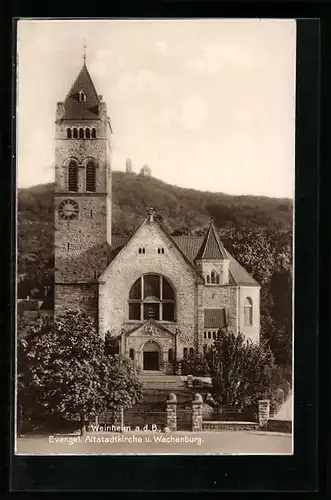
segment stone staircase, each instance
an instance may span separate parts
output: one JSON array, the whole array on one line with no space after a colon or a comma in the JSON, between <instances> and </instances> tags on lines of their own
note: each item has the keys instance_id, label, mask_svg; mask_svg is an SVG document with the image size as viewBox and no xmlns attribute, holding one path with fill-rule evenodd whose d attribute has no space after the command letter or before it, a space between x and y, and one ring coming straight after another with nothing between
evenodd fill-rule
<instances>
[{"instance_id":1,"label":"stone staircase","mask_svg":"<svg viewBox=\"0 0 331 500\"><path fill-rule=\"evenodd\" d=\"M166 402L170 393L175 393L177 400L177 421L179 430L189 430L191 425L191 407L194 393L202 391L191 388L188 388L184 379L182 376L160 374L159 372L140 373L139 379L142 384L143 390L143 398L141 402L124 411L124 425L133 429L138 426L141 428L146 425L150 427L154 424L162 428L166 425ZM110 416L105 416L101 422L110 423Z\"/></svg>"},{"instance_id":2,"label":"stone staircase","mask_svg":"<svg viewBox=\"0 0 331 500\"><path fill-rule=\"evenodd\" d=\"M173 392L185 389L185 383L184 379L180 376L172 375L164 375L157 372L154 374L149 374L151 373L145 374L140 374L139 379L142 384L144 391L150 389L155 389L166 390L169 392Z\"/></svg>"}]
</instances>

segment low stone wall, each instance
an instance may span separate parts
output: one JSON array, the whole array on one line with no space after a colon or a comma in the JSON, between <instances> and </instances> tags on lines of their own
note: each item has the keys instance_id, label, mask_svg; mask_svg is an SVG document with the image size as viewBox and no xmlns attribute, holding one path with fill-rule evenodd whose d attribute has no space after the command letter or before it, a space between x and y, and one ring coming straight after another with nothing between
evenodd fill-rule
<instances>
[{"instance_id":1,"label":"low stone wall","mask_svg":"<svg viewBox=\"0 0 331 500\"><path fill-rule=\"evenodd\" d=\"M267 423L267 431L272 432L292 433L292 421L288 420L269 419Z\"/></svg>"},{"instance_id":2,"label":"low stone wall","mask_svg":"<svg viewBox=\"0 0 331 500\"><path fill-rule=\"evenodd\" d=\"M202 421L202 430L207 431L253 431L258 429L258 422L251 422L229 421Z\"/></svg>"}]
</instances>

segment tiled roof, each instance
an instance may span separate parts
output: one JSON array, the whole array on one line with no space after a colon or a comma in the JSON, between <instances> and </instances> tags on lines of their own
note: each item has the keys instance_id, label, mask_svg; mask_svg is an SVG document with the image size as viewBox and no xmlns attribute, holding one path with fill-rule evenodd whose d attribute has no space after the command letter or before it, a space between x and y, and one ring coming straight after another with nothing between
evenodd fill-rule
<instances>
[{"instance_id":1,"label":"tiled roof","mask_svg":"<svg viewBox=\"0 0 331 500\"><path fill-rule=\"evenodd\" d=\"M229 285L258 286L258 283L254 279L234 258L222 245L226 256L229 260ZM204 236L173 236L172 239L191 263L195 266L195 260L204 240ZM110 260L111 261L124 245L128 242L129 238L128 236L121 236L113 235L112 240Z\"/></svg>"},{"instance_id":2,"label":"tiled roof","mask_svg":"<svg viewBox=\"0 0 331 500\"><path fill-rule=\"evenodd\" d=\"M219 260L227 258L225 250L221 242L213 223L211 222L205 237L201 246L196 256L196 260L210 259L213 260Z\"/></svg>"},{"instance_id":3,"label":"tiled roof","mask_svg":"<svg viewBox=\"0 0 331 500\"><path fill-rule=\"evenodd\" d=\"M65 111L63 117L65 119L95 119L99 117L99 107L100 101L89 73L85 64L84 64L69 92L64 102ZM79 92L82 90L86 95L86 101L79 102Z\"/></svg>"},{"instance_id":4,"label":"tiled roof","mask_svg":"<svg viewBox=\"0 0 331 500\"><path fill-rule=\"evenodd\" d=\"M258 283L254 279L234 258L223 246L227 258L229 259L229 283L233 285L237 285L258 286ZM195 259L202 244L204 238L197 236L176 236L172 238L182 250L193 263Z\"/></svg>"},{"instance_id":5,"label":"tiled roof","mask_svg":"<svg viewBox=\"0 0 331 500\"><path fill-rule=\"evenodd\" d=\"M219 309L204 309L204 328L221 328L225 326L226 326L226 320L225 311L224 307Z\"/></svg>"}]
</instances>

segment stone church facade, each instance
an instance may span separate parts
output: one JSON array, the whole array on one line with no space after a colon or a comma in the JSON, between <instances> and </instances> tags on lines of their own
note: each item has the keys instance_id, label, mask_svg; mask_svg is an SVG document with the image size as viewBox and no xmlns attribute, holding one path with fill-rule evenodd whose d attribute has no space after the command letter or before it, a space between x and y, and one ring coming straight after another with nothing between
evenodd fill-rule
<instances>
[{"instance_id":1,"label":"stone church facade","mask_svg":"<svg viewBox=\"0 0 331 500\"><path fill-rule=\"evenodd\" d=\"M55 315L67 309L80 309L95 318L100 335L104 338L107 334L117 339L121 353L134 359L141 369L152 372L174 373L176 362L195 352L201 352L212 343L219 328L225 326L236 332L240 331L254 342L259 341L260 319L260 286L225 249L212 221L204 237L186 236L171 236L160 221L156 210L153 206L142 217L141 224L130 237L113 236L111 227L112 193L111 153L112 129L105 101L97 93L84 60L83 66L64 101L57 104L55 152Z\"/></svg>"}]
</instances>

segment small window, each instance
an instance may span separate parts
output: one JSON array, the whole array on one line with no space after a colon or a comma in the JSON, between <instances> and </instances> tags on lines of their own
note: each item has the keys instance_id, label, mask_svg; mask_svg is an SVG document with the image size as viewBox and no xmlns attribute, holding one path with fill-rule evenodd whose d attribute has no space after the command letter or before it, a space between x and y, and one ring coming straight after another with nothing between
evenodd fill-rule
<instances>
[{"instance_id":1,"label":"small window","mask_svg":"<svg viewBox=\"0 0 331 500\"><path fill-rule=\"evenodd\" d=\"M207 333L208 332L204 331L204 336L205 340L207 337Z\"/></svg>"},{"instance_id":2,"label":"small window","mask_svg":"<svg viewBox=\"0 0 331 500\"><path fill-rule=\"evenodd\" d=\"M92 128L92 138L96 138L96 129L94 128Z\"/></svg>"},{"instance_id":3,"label":"small window","mask_svg":"<svg viewBox=\"0 0 331 500\"><path fill-rule=\"evenodd\" d=\"M168 351L168 362L171 363L173 362L173 350L171 347Z\"/></svg>"},{"instance_id":4,"label":"small window","mask_svg":"<svg viewBox=\"0 0 331 500\"><path fill-rule=\"evenodd\" d=\"M208 331L208 339L211 339L211 331Z\"/></svg>"},{"instance_id":5,"label":"small window","mask_svg":"<svg viewBox=\"0 0 331 500\"><path fill-rule=\"evenodd\" d=\"M215 293L212 293L212 299L216 298L215 297Z\"/></svg>"},{"instance_id":6,"label":"small window","mask_svg":"<svg viewBox=\"0 0 331 500\"><path fill-rule=\"evenodd\" d=\"M188 350L189 349L185 348L183 350L183 357L186 358L187 358L188 354Z\"/></svg>"},{"instance_id":7,"label":"small window","mask_svg":"<svg viewBox=\"0 0 331 500\"><path fill-rule=\"evenodd\" d=\"M68 241L67 245L67 249L70 250L70 244Z\"/></svg>"},{"instance_id":8,"label":"small window","mask_svg":"<svg viewBox=\"0 0 331 500\"><path fill-rule=\"evenodd\" d=\"M131 348L129 351L129 357L132 359L130 360L134 360L134 349Z\"/></svg>"},{"instance_id":9,"label":"small window","mask_svg":"<svg viewBox=\"0 0 331 500\"><path fill-rule=\"evenodd\" d=\"M210 277L211 276L207 275L207 284L211 283L210 282Z\"/></svg>"},{"instance_id":10,"label":"small window","mask_svg":"<svg viewBox=\"0 0 331 500\"><path fill-rule=\"evenodd\" d=\"M86 94L82 91L80 91L79 94L79 101L81 102L85 102L86 100Z\"/></svg>"},{"instance_id":11,"label":"small window","mask_svg":"<svg viewBox=\"0 0 331 500\"><path fill-rule=\"evenodd\" d=\"M73 192L77 192L78 190L78 168L77 164L73 161L69 163L68 172L68 190Z\"/></svg>"},{"instance_id":12,"label":"small window","mask_svg":"<svg viewBox=\"0 0 331 500\"><path fill-rule=\"evenodd\" d=\"M90 213L90 217L93 218L93 212L91 209Z\"/></svg>"},{"instance_id":13,"label":"small window","mask_svg":"<svg viewBox=\"0 0 331 500\"><path fill-rule=\"evenodd\" d=\"M86 167L86 191L91 192L95 192L96 190L96 168L93 162L88 162L87 166Z\"/></svg>"},{"instance_id":14,"label":"small window","mask_svg":"<svg viewBox=\"0 0 331 500\"><path fill-rule=\"evenodd\" d=\"M85 135L84 133L84 129L82 128L80 128L79 131L79 137L80 139L84 139Z\"/></svg>"},{"instance_id":15,"label":"small window","mask_svg":"<svg viewBox=\"0 0 331 500\"><path fill-rule=\"evenodd\" d=\"M73 128L73 138L77 139L78 137L78 132L77 128Z\"/></svg>"},{"instance_id":16,"label":"small window","mask_svg":"<svg viewBox=\"0 0 331 500\"><path fill-rule=\"evenodd\" d=\"M253 323L253 314L252 308L253 310L252 299L248 297L247 297L244 303L244 325L247 326L251 326Z\"/></svg>"},{"instance_id":17,"label":"small window","mask_svg":"<svg viewBox=\"0 0 331 500\"><path fill-rule=\"evenodd\" d=\"M211 283L214 284L219 284L220 280L219 279L219 275L213 270L211 273Z\"/></svg>"},{"instance_id":18,"label":"small window","mask_svg":"<svg viewBox=\"0 0 331 500\"><path fill-rule=\"evenodd\" d=\"M86 139L90 139L90 130L91 129L87 128L85 130L85 135Z\"/></svg>"},{"instance_id":19,"label":"small window","mask_svg":"<svg viewBox=\"0 0 331 500\"><path fill-rule=\"evenodd\" d=\"M190 348L189 351L190 356L193 356L194 354L194 349L192 348Z\"/></svg>"},{"instance_id":20,"label":"small window","mask_svg":"<svg viewBox=\"0 0 331 500\"><path fill-rule=\"evenodd\" d=\"M213 331L213 338L215 341L216 337L216 331Z\"/></svg>"},{"instance_id":21,"label":"small window","mask_svg":"<svg viewBox=\"0 0 331 500\"><path fill-rule=\"evenodd\" d=\"M70 139L72 138L72 133L71 128L67 128L67 138Z\"/></svg>"}]
</instances>

